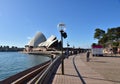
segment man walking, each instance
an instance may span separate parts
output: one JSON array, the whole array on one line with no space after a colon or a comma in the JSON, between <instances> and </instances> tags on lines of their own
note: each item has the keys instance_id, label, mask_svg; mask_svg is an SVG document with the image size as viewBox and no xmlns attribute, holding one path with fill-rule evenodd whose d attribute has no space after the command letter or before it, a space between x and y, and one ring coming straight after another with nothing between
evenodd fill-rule
<instances>
[{"instance_id":1,"label":"man walking","mask_svg":"<svg viewBox=\"0 0 120 84\"><path fill-rule=\"evenodd\" d=\"M89 62L89 60L90 52L88 51L86 55L86 61Z\"/></svg>"}]
</instances>

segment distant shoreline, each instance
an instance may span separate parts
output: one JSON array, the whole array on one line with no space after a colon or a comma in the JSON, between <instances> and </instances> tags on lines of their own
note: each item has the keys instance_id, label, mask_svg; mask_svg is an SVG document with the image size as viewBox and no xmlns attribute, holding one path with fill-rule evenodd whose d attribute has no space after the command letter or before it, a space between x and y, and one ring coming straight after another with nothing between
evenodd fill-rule
<instances>
[{"instance_id":1,"label":"distant shoreline","mask_svg":"<svg viewBox=\"0 0 120 84\"><path fill-rule=\"evenodd\" d=\"M14 52L23 51L24 49L24 48L12 47L10 48L6 46L4 47L0 47L0 52Z\"/></svg>"},{"instance_id":2,"label":"distant shoreline","mask_svg":"<svg viewBox=\"0 0 120 84\"><path fill-rule=\"evenodd\" d=\"M24 50L0 50L0 52L19 52Z\"/></svg>"}]
</instances>

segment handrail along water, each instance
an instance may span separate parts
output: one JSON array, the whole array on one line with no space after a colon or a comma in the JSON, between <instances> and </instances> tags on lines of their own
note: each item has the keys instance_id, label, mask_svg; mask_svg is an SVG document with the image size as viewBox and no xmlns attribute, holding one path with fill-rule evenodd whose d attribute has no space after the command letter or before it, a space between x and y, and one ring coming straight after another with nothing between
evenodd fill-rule
<instances>
[{"instance_id":1,"label":"handrail along water","mask_svg":"<svg viewBox=\"0 0 120 84\"><path fill-rule=\"evenodd\" d=\"M64 56L57 56L55 60L53 60L53 61L43 73L35 83L36 84L47 84L51 82L53 81L51 81L53 77L51 76L54 76L56 71L57 71L58 68L62 60L64 60Z\"/></svg>"}]
</instances>

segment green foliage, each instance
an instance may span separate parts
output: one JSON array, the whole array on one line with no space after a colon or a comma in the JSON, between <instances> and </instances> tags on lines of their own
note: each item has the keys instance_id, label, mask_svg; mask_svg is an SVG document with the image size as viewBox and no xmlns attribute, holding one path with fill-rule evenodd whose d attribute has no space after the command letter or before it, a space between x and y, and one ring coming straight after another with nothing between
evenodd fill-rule
<instances>
[{"instance_id":1,"label":"green foliage","mask_svg":"<svg viewBox=\"0 0 120 84\"><path fill-rule=\"evenodd\" d=\"M108 37L107 34L104 34L102 38L98 41L98 44L102 44L101 45L107 42L108 41Z\"/></svg>"},{"instance_id":2,"label":"green foliage","mask_svg":"<svg viewBox=\"0 0 120 84\"><path fill-rule=\"evenodd\" d=\"M115 47L119 46L119 42L114 42L112 43L114 47Z\"/></svg>"},{"instance_id":3,"label":"green foliage","mask_svg":"<svg viewBox=\"0 0 120 84\"><path fill-rule=\"evenodd\" d=\"M119 41L120 43L120 27L115 27L117 28L108 28L107 32L105 34L105 31L99 28L97 28L95 29L94 38L98 39L98 44L105 46L107 43L111 43L111 45L115 46L119 46L120 45Z\"/></svg>"},{"instance_id":4,"label":"green foliage","mask_svg":"<svg viewBox=\"0 0 120 84\"><path fill-rule=\"evenodd\" d=\"M94 43L91 45L94 46L98 44Z\"/></svg>"},{"instance_id":5,"label":"green foliage","mask_svg":"<svg viewBox=\"0 0 120 84\"><path fill-rule=\"evenodd\" d=\"M99 39L103 38L102 37L105 33L105 31L99 28L97 28L96 30L95 28L94 38Z\"/></svg>"}]
</instances>

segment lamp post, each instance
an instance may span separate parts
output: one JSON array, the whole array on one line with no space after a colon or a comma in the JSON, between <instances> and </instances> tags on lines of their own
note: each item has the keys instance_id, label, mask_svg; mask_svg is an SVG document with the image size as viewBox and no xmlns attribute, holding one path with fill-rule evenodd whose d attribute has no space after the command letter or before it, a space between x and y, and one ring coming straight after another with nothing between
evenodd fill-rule
<instances>
[{"instance_id":1,"label":"lamp post","mask_svg":"<svg viewBox=\"0 0 120 84\"><path fill-rule=\"evenodd\" d=\"M64 62L63 49L63 37L66 38L67 36L66 32L64 32L65 26L65 24L64 23L60 23L56 26L60 29L61 39L61 56L63 57L62 60L62 65L61 72L62 70L62 75L64 75Z\"/></svg>"}]
</instances>

